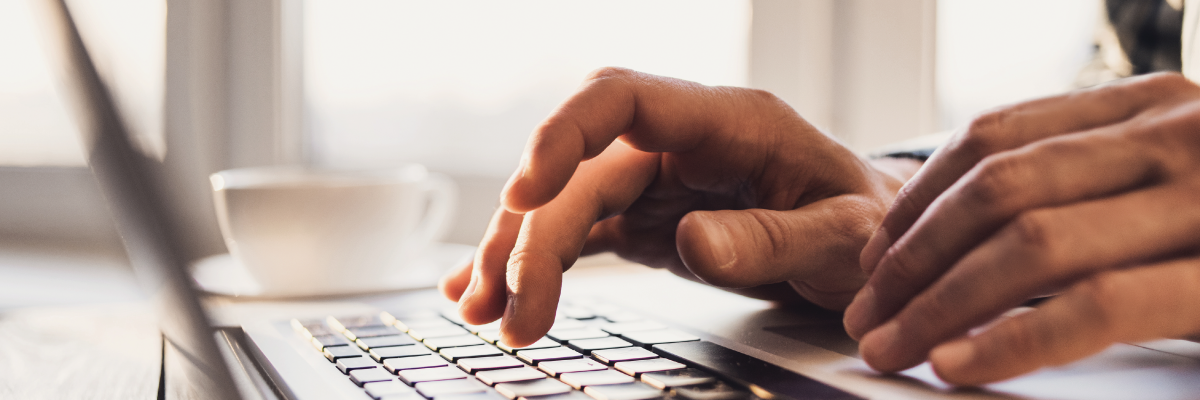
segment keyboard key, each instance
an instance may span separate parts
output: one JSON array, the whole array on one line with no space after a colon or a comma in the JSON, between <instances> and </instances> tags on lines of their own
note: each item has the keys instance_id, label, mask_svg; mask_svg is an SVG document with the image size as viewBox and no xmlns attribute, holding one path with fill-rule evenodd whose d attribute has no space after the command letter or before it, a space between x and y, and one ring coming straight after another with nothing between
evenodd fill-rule
<instances>
[{"instance_id":1,"label":"keyboard key","mask_svg":"<svg viewBox=\"0 0 1200 400\"><path fill-rule=\"evenodd\" d=\"M696 341L701 340L697 336L689 334L685 332L673 329L663 329L665 330L646 331L630 332L623 335L625 339L639 346L646 346L658 344L681 342Z\"/></svg>"},{"instance_id":2,"label":"keyboard key","mask_svg":"<svg viewBox=\"0 0 1200 400\"><path fill-rule=\"evenodd\" d=\"M367 383L363 387L369 396L375 399L379 399L385 396L402 395L404 394L415 393L415 390L404 384L396 381L388 381L384 382Z\"/></svg>"},{"instance_id":3,"label":"keyboard key","mask_svg":"<svg viewBox=\"0 0 1200 400\"><path fill-rule=\"evenodd\" d=\"M635 400L656 399L661 397L665 394L660 390L640 382L623 384L592 386L585 388L583 392L597 400Z\"/></svg>"},{"instance_id":4,"label":"keyboard key","mask_svg":"<svg viewBox=\"0 0 1200 400\"><path fill-rule=\"evenodd\" d=\"M598 350L614 348L630 347L632 344L626 341L616 337L608 337L606 338L577 340L567 343L570 347L585 354L590 354L593 350Z\"/></svg>"},{"instance_id":5,"label":"keyboard key","mask_svg":"<svg viewBox=\"0 0 1200 400\"><path fill-rule=\"evenodd\" d=\"M407 331L415 340L424 341L428 339L435 338L467 335L471 334L460 327L454 325L445 326L424 328L414 328Z\"/></svg>"},{"instance_id":6,"label":"keyboard key","mask_svg":"<svg viewBox=\"0 0 1200 400\"><path fill-rule=\"evenodd\" d=\"M410 393L391 395L384 396L377 400L427 400L414 390L414 391Z\"/></svg>"},{"instance_id":7,"label":"keyboard key","mask_svg":"<svg viewBox=\"0 0 1200 400\"><path fill-rule=\"evenodd\" d=\"M406 384L413 385L417 383L444 380L465 378L469 376L457 368L450 366L439 367L416 369L403 370L396 372L399 379Z\"/></svg>"},{"instance_id":8,"label":"keyboard key","mask_svg":"<svg viewBox=\"0 0 1200 400\"><path fill-rule=\"evenodd\" d=\"M382 369L376 368L371 369L365 369L353 370L349 372L350 380L360 387L367 383L376 382L393 381L395 377Z\"/></svg>"},{"instance_id":9,"label":"keyboard key","mask_svg":"<svg viewBox=\"0 0 1200 400\"><path fill-rule=\"evenodd\" d=\"M440 356L432 355L419 356L400 358L393 358L384 360L383 365L388 372L395 373L402 370L437 367L448 365Z\"/></svg>"},{"instance_id":10,"label":"keyboard key","mask_svg":"<svg viewBox=\"0 0 1200 400\"><path fill-rule=\"evenodd\" d=\"M381 319L385 325L394 325L397 321L402 320L431 319L441 319L440 314L432 310L396 310L392 311L384 311L379 314Z\"/></svg>"},{"instance_id":11,"label":"keyboard key","mask_svg":"<svg viewBox=\"0 0 1200 400\"><path fill-rule=\"evenodd\" d=\"M344 374L348 374L351 370L376 368L378 364L371 360L363 357L353 357L351 358L343 358L336 361L336 367Z\"/></svg>"},{"instance_id":12,"label":"keyboard key","mask_svg":"<svg viewBox=\"0 0 1200 400\"><path fill-rule=\"evenodd\" d=\"M390 326L373 326L371 327L349 328L344 332L345 336L353 341L358 339L384 336L399 335L404 333L394 327Z\"/></svg>"},{"instance_id":13,"label":"keyboard key","mask_svg":"<svg viewBox=\"0 0 1200 400\"><path fill-rule=\"evenodd\" d=\"M458 379L456 380L448 380L418 383L414 386L418 392L427 398L436 399L442 396L486 392L488 387L473 379Z\"/></svg>"},{"instance_id":14,"label":"keyboard key","mask_svg":"<svg viewBox=\"0 0 1200 400\"><path fill-rule=\"evenodd\" d=\"M472 334L477 334L482 331L490 331L494 330L498 331L500 328L500 319L487 324L479 325L464 324L462 327Z\"/></svg>"},{"instance_id":15,"label":"keyboard key","mask_svg":"<svg viewBox=\"0 0 1200 400\"><path fill-rule=\"evenodd\" d=\"M321 350L327 347L346 346L350 344L342 335L338 335L325 335L315 336L310 340L314 347Z\"/></svg>"},{"instance_id":16,"label":"keyboard key","mask_svg":"<svg viewBox=\"0 0 1200 400\"><path fill-rule=\"evenodd\" d=\"M362 353L357 348L349 346L340 346L336 347L326 347L323 351L324 356L331 362L335 362L340 359L354 357L361 357Z\"/></svg>"},{"instance_id":17,"label":"keyboard key","mask_svg":"<svg viewBox=\"0 0 1200 400\"><path fill-rule=\"evenodd\" d=\"M665 325L656 322L648 321L640 321L636 322L612 323L600 326L600 329L614 335L622 335L631 332L667 329Z\"/></svg>"},{"instance_id":18,"label":"keyboard key","mask_svg":"<svg viewBox=\"0 0 1200 400\"><path fill-rule=\"evenodd\" d=\"M499 340L500 336L500 332L497 328L496 330L486 330L475 333L481 338L489 343L496 344Z\"/></svg>"},{"instance_id":19,"label":"keyboard key","mask_svg":"<svg viewBox=\"0 0 1200 400\"><path fill-rule=\"evenodd\" d=\"M439 353L445 359L451 362L458 362L460 359L478 357L497 356L505 354L495 347L488 345L477 345L475 346L455 347L442 349Z\"/></svg>"},{"instance_id":20,"label":"keyboard key","mask_svg":"<svg viewBox=\"0 0 1200 400\"><path fill-rule=\"evenodd\" d=\"M482 371L476 374L476 378L488 385L495 385L499 383L503 383L523 381L545 378L545 373L533 368L524 365L523 367L498 370Z\"/></svg>"},{"instance_id":21,"label":"keyboard key","mask_svg":"<svg viewBox=\"0 0 1200 400\"><path fill-rule=\"evenodd\" d=\"M638 347L621 348L592 351L592 356L602 362L610 365L617 362L630 361L657 358L658 355L644 348Z\"/></svg>"},{"instance_id":22,"label":"keyboard key","mask_svg":"<svg viewBox=\"0 0 1200 400\"><path fill-rule=\"evenodd\" d=\"M418 343L407 335L396 335L394 336L384 336L361 338L355 341L358 347L364 350L368 350L376 348L411 345Z\"/></svg>"},{"instance_id":23,"label":"keyboard key","mask_svg":"<svg viewBox=\"0 0 1200 400\"><path fill-rule=\"evenodd\" d=\"M520 350L517 353L518 358L532 365L536 365L540 362L545 361L549 361L573 359L578 359L584 356L580 353L565 347L557 347L544 349Z\"/></svg>"},{"instance_id":24,"label":"keyboard key","mask_svg":"<svg viewBox=\"0 0 1200 400\"><path fill-rule=\"evenodd\" d=\"M306 339L310 339L314 336L332 335L338 333L323 323L323 320L309 320L301 321L296 319L292 319L291 322L292 327Z\"/></svg>"},{"instance_id":25,"label":"keyboard key","mask_svg":"<svg viewBox=\"0 0 1200 400\"><path fill-rule=\"evenodd\" d=\"M377 362L382 362L387 359L394 358L408 357L431 354L430 350L423 346L396 346L394 347L384 347L371 349L369 353L371 358Z\"/></svg>"},{"instance_id":26,"label":"keyboard key","mask_svg":"<svg viewBox=\"0 0 1200 400\"><path fill-rule=\"evenodd\" d=\"M343 332L350 328L357 328L375 326L384 326L386 325L379 315L358 315L356 316L350 316L336 317L330 316L326 318L326 323L333 329L338 332Z\"/></svg>"},{"instance_id":27,"label":"keyboard key","mask_svg":"<svg viewBox=\"0 0 1200 400\"><path fill-rule=\"evenodd\" d=\"M707 341L685 342L654 345L651 349L667 358L685 362L716 372L742 386L753 384L768 392L779 392L780 397L822 399L853 399L858 397L833 387L758 359Z\"/></svg>"},{"instance_id":28,"label":"keyboard key","mask_svg":"<svg viewBox=\"0 0 1200 400\"><path fill-rule=\"evenodd\" d=\"M416 319L400 319L394 322L393 326L402 331L411 333L412 330L426 330L438 328L448 328L458 327L453 323L440 317L434 316L435 317Z\"/></svg>"},{"instance_id":29,"label":"keyboard key","mask_svg":"<svg viewBox=\"0 0 1200 400\"><path fill-rule=\"evenodd\" d=\"M522 397L518 400L594 400L594 399L580 391L573 391L561 394L535 397Z\"/></svg>"},{"instance_id":30,"label":"keyboard key","mask_svg":"<svg viewBox=\"0 0 1200 400\"><path fill-rule=\"evenodd\" d=\"M504 397L495 392L487 391L489 392L465 394L455 394L438 396L435 400L506 400Z\"/></svg>"},{"instance_id":31,"label":"keyboard key","mask_svg":"<svg viewBox=\"0 0 1200 400\"><path fill-rule=\"evenodd\" d=\"M510 399L516 399L519 397L525 397L542 396L567 393L573 390L570 386L556 380L545 378L544 379L507 383L500 383L495 386L496 390L501 394Z\"/></svg>"},{"instance_id":32,"label":"keyboard key","mask_svg":"<svg viewBox=\"0 0 1200 400\"><path fill-rule=\"evenodd\" d=\"M713 382L707 384L674 388L672 392L675 398L693 400L743 400L757 399L750 392L737 388L731 386L723 382Z\"/></svg>"},{"instance_id":33,"label":"keyboard key","mask_svg":"<svg viewBox=\"0 0 1200 400\"><path fill-rule=\"evenodd\" d=\"M581 329L588 328L589 325L580 321L572 319L559 319L554 322L550 330L562 330Z\"/></svg>"},{"instance_id":34,"label":"keyboard key","mask_svg":"<svg viewBox=\"0 0 1200 400\"><path fill-rule=\"evenodd\" d=\"M609 321L615 323L630 322L641 321L645 320L643 317L637 314L626 312L621 312L619 313L608 314L603 317Z\"/></svg>"},{"instance_id":35,"label":"keyboard key","mask_svg":"<svg viewBox=\"0 0 1200 400\"><path fill-rule=\"evenodd\" d=\"M558 309L558 313L567 318L579 320L586 320L595 318L596 316L592 311L582 307L568 306L560 306Z\"/></svg>"},{"instance_id":36,"label":"keyboard key","mask_svg":"<svg viewBox=\"0 0 1200 400\"><path fill-rule=\"evenodd\" d=\"M642 373L649 372L667 371L686 368L686 365L670 360L662 358L655 359L620 362L614 364L614 368L620 371L633 376L637 376Z\"/></svg>"},{"instance_id":37,"label":"keyboard key","mask_svg":"<svg viewBox=\"0 0 1200 400\"><path fill-rule=\"evenodd\" d=\"M602 317L606 316L610 314L617 314L626 312L625 310L619 307L614 306L610 304L597 304L593 302L587 302L591 303L586 306L598 316Z\"/></svg>"},{"instance_id":38,"label":"keyboard key","mask_svg":"<svg viewBox=\"0 0 1200 400\"><path fill-rule=\"evenodd\" d=\"M693 368L686 368L675 370L643 373L640 378L641 381L659 389L664 389L685 386L697 385L715 382L716 378L712 375L704 371Z\"/></svg>"},{"instance_id":39,"label":"keyboard key","mask_svg":"<svg viewBox=\"0 0 1200 400\"><path fill-rule=\"evenodd\" d=\"M550 361L539 363L538 368L548 374L555 377L563 373L580 372L602 370L608 369L604 364L588 359L582 359L578 360Z\"/></svg>"},{"instance_id":40,"label":"keyboard key","mask_svg":"<svg viewBox=\"0 0 1200 400\"><path fill-rule=\"evenodd\" d=\"M469 373L473 374L480 371L513 368L524 366L522 362L510 356L502 355L503 356L475 358L468 358L458 361L459 368Z\"/></svg>"},{"instance_id":41,"label":"keyboard key","mask_svg":"<svg viewBox=\"0 0 1200 400\"><path fill-rule=\"evenodd\" d=\"M579 339L591 339L607 337L610 335L609 334L599 329L591 328L585 328L581 329L574 329L552 330L546 335L549 337L557 341L562 342Z\"/></svg>"},{"instance_id":42,"label":"keyboard key","mask_svg":"<svg viewBox=\"0 0 1200 400\"><path fill-rule=\"evenodd\" d=\"M508 353L513 353L514 351L527 350L557 347L561 345L557 342L548 338L543 337L531 345L515 349L503 343L497 343L498 347Z\"/></svg>"},{"instance_id":43,"label":"keyboard key","mask_svg":"<svg viewBox=\"0 0 1200 400\"><path fill-rule=\"evenodd\" d=\"M467 323L462 319L460 314L457 309L449 309L439 313L442 317L458 325L466 325Z\"/></svg>"},{"instance_id":44,"label":"keyboard key","mask_svg":"<svg viewBox=\"0 0 1200 400\"><path fill-rule=\"evenodd\" d=\"M423 342L425 346L435 351L439 351L445 348L479 345L486 344L483 340L476 336L468 334L463 334L463 335L440 337L427 339Z\"/></svg>"},{"instance_id":45,"label":"keyboard key","mask_svg":"<svg viewBox=\"0 0 1200 400\"><path fill-rule=\"evenodd\" d=\"M634 382L634 378L617 371L611 370L603 370L601 371L594 371L562 374L559 378L561 381L577 389L582 389L588 386L618 384Z\"/></svg>"}]
</instances>

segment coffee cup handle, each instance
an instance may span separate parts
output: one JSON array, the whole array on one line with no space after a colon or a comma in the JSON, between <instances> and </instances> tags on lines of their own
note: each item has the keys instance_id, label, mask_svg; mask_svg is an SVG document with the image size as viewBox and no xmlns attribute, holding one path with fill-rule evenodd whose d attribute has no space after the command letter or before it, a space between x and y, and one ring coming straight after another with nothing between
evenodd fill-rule
<instances>
[{"instance_id":1,"label":"coffee cup handle","mask_svg":"<svg viewBox=\"0 0 1200 400\"><path fill-rule=\"evenodd\" d=\"M457 200L457 189L455 183L447 176L435 173L430 173L424 183L424 190L428 200L428 207L424 216L414 233L414 237L418 238L420 242L432 242L442 238L449 230Z\"/></svg>"}]
</instances>

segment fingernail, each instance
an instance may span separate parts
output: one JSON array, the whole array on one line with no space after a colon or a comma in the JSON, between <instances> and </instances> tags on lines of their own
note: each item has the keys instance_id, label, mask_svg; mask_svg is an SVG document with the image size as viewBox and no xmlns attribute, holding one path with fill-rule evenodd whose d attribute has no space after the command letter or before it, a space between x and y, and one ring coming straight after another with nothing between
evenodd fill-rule
<instances>
[{"instance_id":1,"label":"fingernail","mask_svg":"<svg viewBox=\"0 0 1200 400\"><path fill-rule=\"evenodd\" d=\"M863 339L860 345L864 359L875 368L883 372L894 372L897 370L895 356L893 349L895 347L899 333L899 325L895 322L890 322L877 329L868 333Z\"/></svg>"},{"instance_id":2,"label":"fingernail","mask_svg":"<svg viewBox=\"0 0 1200 400\"><path fill-rule=\"evenodd\" d=\"M510 342L511 336L506 333L515 328L509 326L514 320L514 316L517 312L516 307L516 301L515 296L510 295L507 300L505 309L501 321L499 341L510 346L516 344L511 341Z\"/></svg>"},{"instance_id":3,"label":"fingernail","mask_svg":"<svg viewBox=\"0 0 1200 400\"><path fill-rule=\"evenodd\" d=\"M976 356L976 350L974 344L969 340L959 340L954 342L948 343L937 347L930 353L930 359L939 373L943 373L951 371L956 372L961 372L973 363Z\"/></svg>"},{"instance_id":4,"label":"fingernail","mask_svg":"<svg viewBox=\"0 0 1200 400\"><path fill-rule=\"evenodd\" d=\"M460 298L460 309L467 304L469 300L477 288L478 275L473 273L470 281L463 294Z\"/></svg>"},{"instance_id":5,"label":"fingernail","mask_svg":"<svg viewBox=\"0 0 1200 400\"><path fill-rule=\"evenodd\" d=\"M879 262L892 244L891 238L887 230L881 227L868 241L864 247L860 255L860 266L864 272L869 274L873 272Z\"/></svg>"},{"instance_id":6,"label":"fingernail","mask_svg":"<svg viewBox=\"0 0 1200 400\"><path fill-rule=\"evenodd\" d=\"M873 288L869 284L861 289L846 310L844 316L844 325L848 333L852 338L859 339L870 329L875 317L876 299Z\"/></svg>"},{"instance_id":7,"label":"fingernail","mask_svg":"<svg viewBox=\"0 0 1200 400\"><path fill-rule=\"evenodd\" d=\"M526 211L516 208L520 205L513 204L513 191L516 184L519 180L525 176L526 170L526 160L523 158L520 164L510 177L503 187L500 196L501 207L511 212L518 213Z\"/></svg>"},{"instance_id":8,"label":"fingernail","mask_svg":"<svg viewBox=\"0 0 1200 400\"><path fill-rule=\"evenodd\" d=\"M703 219L704 232L710 253L710 260L717 266L727 266L732 264L736 259L736 255L733 244L731 235L727 227L723 224L710 217L706 216Z\"/></svg>"}]
</instances>

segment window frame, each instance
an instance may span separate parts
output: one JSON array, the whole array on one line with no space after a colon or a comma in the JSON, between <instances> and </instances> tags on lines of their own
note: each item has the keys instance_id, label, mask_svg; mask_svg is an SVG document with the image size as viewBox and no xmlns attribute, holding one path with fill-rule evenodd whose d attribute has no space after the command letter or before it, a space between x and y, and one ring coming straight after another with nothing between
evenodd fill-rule
<instances>
[{"instance_id":1,"label":"window frame","mask_svg":"<svg viewBox=\"0 0 1200 400\"><path fill-rule=\"evenodd\" d=\"M302 164L305 160L302 109L302 1L294 0L239 1L235 0L163 0L167 2L164 120L166 151L163 170L169 177L169 197L195 236L186 250L192 259L226 251L214 219L208 175L221 169L276 164ZM29 241L112 247L120 245L114 225L90 171L85 167L56 166L2 167L0 174L0 241Z\"/></svg>"}]
</instances>

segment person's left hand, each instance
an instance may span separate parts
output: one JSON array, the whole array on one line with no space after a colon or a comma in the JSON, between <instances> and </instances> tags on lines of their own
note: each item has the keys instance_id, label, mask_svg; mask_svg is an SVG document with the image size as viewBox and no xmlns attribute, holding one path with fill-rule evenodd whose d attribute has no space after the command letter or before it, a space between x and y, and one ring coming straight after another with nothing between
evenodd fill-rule
<instances>
[{"instance_id":1,"label":"person's left hand","mask_svg":"<svg viewBox=\"0 0 1200 400\"><path fill-rule=\"evenodd\" d=\"M929 359L940 377L951 384L974 385L1006 379L1047 366L1063 364L1099 352L1113 343L1179 337L1200 332L1200 119L1200 87L1176 74L1159 74L1021 104L985 114L931 158L899 194L888 216L862 252L862 267L873 275L844 315L848 332L860 341L861 354L868 364L883 372L901 371ZM1062 291L1033 311L999 322L973 337L968 331L1033 297Z\"/></svg>"}]
</instances>

